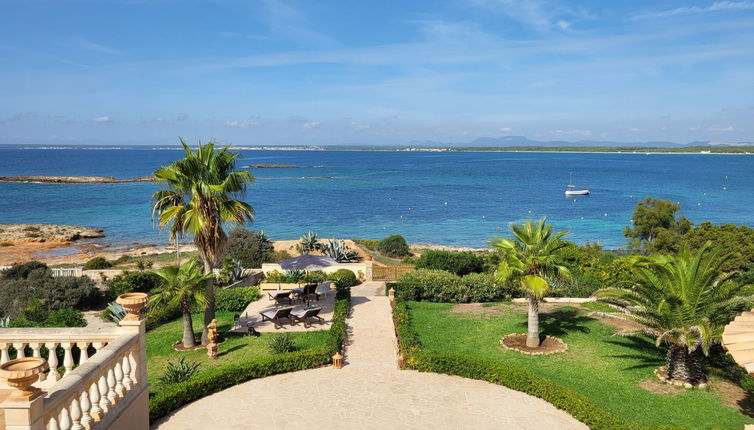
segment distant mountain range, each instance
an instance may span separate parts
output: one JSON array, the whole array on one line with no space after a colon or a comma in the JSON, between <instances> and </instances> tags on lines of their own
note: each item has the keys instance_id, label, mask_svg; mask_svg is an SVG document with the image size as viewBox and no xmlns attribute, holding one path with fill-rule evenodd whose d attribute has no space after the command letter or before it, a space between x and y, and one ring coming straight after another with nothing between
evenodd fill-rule
<instances>
[{"instance_id":1,"label":"distant mountain range","mask_svg":"<svg viewBox=\"0 0 754 430\"><path fill-rule=\"evenodd\" d=\"M531 140L524 136L503 136L501 137L480 137L470 142L462 143L454 143L431 141L427 140L423 141L413 141L409 142L408 146L417 147L514 147L518 146L535 147L642 147L665 148L676 148L706 146L749 146L754 145L754 142L730 142L696 141L685 144L681 144L673 142L663 141L631 142L599 141L592 140L566 141L562 140L550 141L545 141Z\"/></svg>"}]
</instances>

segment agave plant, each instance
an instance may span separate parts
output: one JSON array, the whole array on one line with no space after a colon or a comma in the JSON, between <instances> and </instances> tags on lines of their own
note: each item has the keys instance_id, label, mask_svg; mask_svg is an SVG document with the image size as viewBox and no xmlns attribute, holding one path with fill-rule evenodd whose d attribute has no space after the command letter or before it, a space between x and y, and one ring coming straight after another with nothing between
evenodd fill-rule
<instances>
[{"instance_id":1,"label":"agave plant","mask_svg":"<svg viewBox=\"0 0 754 430\"><path fill-rule=\"evenodd\" d=\"M355 262L360 260L360 256L358 252L348 247L343 240L330 240L324 249L324 254L332 258L338 262L341 263Z\"/></svg>"},{"instance_id":2,"label":"agave plant","mask_svg":"<svg viewBox=\"0 0 754 430\"><path fill-rule=\"evenodd\" d=\"M0 319L0 328L9 328L10 326L10 317L6 316L1 318Z\"/></svg>"},{"instance_id":3,"label":"agave plant","mask_svg":"<svg viewBox=\"0 0 754 430\"><path fill-rule=\"evenodd\" d=\"M236 259L231 259L224 267L220 274L221 282L230 285L234 284L239 281L243 279L244 271L240 261Z\"/></svg>"},{"instance_id":4,"label":"agave plant","mask_svg":"<svg viewBox=\"0 0 754 430\"><path fill-rule=\"evenodd\" d=\"M161 376L157 378L158 384L163 385L168 385L186 381L192 378L199 370L200 363L186 360L184 356L180 358L168 361L165 371Z\"/></svg>"},{"instance_id":5,"label":"agave plant","mask_svg":"<svg viewBox=\"0 0 754 430\"><path fill-rule=\"evenodd\" d=\"M296 283L303 282L306 276L306 272L303 270L289 270L284 272L284 279L289 283Z\"/></svg>"},{"instance_id":6,"label":"agave plant","mask_svg":"<svg viewBox=\"0 0 754 430\"><path fill-rule=\"evenodd\" d=\"M126 316L127 312L124 307L116 302L110 302L107 307L107 309L109 312L109 316L112 321L119 324L121 320Z\"/></svg>"},{"instance_id":7,"label":"agave plant","mask_svg":"<svg viewBox=\"0 0 754 430\"><path fill-rule=\"evenodd\" d=\"M299 252L303 255L308 254L312 251L317 251L322 250L323 246L317 238L317 234L313 231L310 231L301 236L299 244Z\"/></svg>"}]
</instances>

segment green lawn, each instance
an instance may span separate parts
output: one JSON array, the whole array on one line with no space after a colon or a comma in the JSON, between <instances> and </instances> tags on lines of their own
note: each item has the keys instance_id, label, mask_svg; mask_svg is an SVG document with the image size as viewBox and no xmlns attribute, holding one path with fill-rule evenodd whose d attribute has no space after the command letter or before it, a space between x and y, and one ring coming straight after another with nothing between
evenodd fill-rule
<instances>
[{"instance_id":1,"label":"green lawn","mask_svg":"<svg viewBox=\"0 0 754 430\"><path fill-rule=\"evenodd\" d=\"M218 332L227 339L219 345L218 356L215 360L208 357L206 348L191 351L179 352L174 350L172 345L182 338L182 318L159 326L147 332L147 349L149 382L153 391L158 390L157 379L163 372L167 361L181 357L201 363L200 371L216 366L225 366L264 356L270 355L267 346L267 340L273 333L264 333L257 337L234 333L227 333L233 322L234 312L218 311L216 315L218 322ZM328 331L304 332L292 333L298 350L306 350L324 346L328 336ZM203 313L197 313L192 316L195 333L198 337L201 333Z\"/></svg>"},{"instance_id":2,"label":"green lawn","mask_svg":"<svg viewBox=\"0 0 754 430\"><path fill-rule=\"evenodd\" d=\"M531 356L504 349L499 342L500 338L509 333L526 331L526 315L524 305L505 304L478 308L481 312L451 312L452 304L415 302L409 302L412 327L424 347L429 350L458 352L496 360L528 370L585 395L593 402L626 422L647 425L680 425L692 428L743 428L744 423L754 423L753 419L741 414L736 408L724 406L713 388L688 390L674 389L657 383L653 371L664 363L663 351L655 346L652 340L641 337L614 337L614 328L586 315L586 310L578 307L565 306L541 315L540 326L545 334L557 336L568 344L568 352L547 356ZM640 387L640 383L650 384L659 389L666 389L670 394L659 394Z\"/></svg>"}]
</instances>

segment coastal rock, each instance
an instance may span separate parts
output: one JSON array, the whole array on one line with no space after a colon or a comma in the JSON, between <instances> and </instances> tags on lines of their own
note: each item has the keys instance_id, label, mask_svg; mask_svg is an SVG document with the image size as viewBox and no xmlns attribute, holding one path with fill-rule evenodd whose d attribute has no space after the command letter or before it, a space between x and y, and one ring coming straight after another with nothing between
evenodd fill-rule
<instances>
[{"instance_id":1,"label":"coastal rock","mask_svg":"<svg viewBox=\"0 0 754 430\"><path fill-rule=\"evenodd\" d=\"M69 183L73 184L80 183L121 183L144 182L150 182L155 180L150 176L122 179L105 176L0 176L0 182L20 182L43 183Z\"/></svg>"},{"instance_id":2,"label":"coastal rock","mask_svg":"<svg viewBox=\"0 0 754 430\"><path fill-rule=\"evenodd\" d=\"M0 242L16 243L39 242L71 242L82 239L93 238L100 238L105 236L103 229L80 226L45 224L0 224Z\"/></svg>"}]
</instances>

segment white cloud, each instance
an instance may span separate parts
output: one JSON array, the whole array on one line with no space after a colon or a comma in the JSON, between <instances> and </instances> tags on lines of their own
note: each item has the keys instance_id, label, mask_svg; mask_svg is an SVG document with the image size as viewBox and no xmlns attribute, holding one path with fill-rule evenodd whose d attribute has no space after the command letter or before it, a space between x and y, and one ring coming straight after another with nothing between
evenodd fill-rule
<instances>
[{"instance_id":1,"label":"white cloud","mask_svg":"<svg viewBox=\"0 0 754 430\"><path fill-rule=\"evenodd\" d=\"M502 127L501 129L500 127L500 132L505 133L509 133L513 130L509 127Z\"/></svg>"},{"instance_id":2,"label":"white cloud","mask_svg":"<svg viewBox=\"0 0 754 430\"><path fill-rule=\"evenodd\" d=\"M637 19L652 18L661 18L680 15L698 14L703 13L725 11L746 10L750 10L754 9L754 1L729 1L717 1L706 7L698 6L687 6L656 12L643 14L636 17Z\"/></svg>"},{"instance_id":3,"label":"white cloud","mask_svg":"<svg viewBox=\"0 0 754 430\"><path fill-rule=\"evenodd\" d=\"M302 126L304 130L312 130L320 127L321 123L318 121L308 121L310 122L305 122Z\"/></svg>"},{"instance_id":4,"label":"white cloud","mask_svg":"<svg viewBox=\"0 0 754 430\"><path fill-rule=\"evenodd\" d=\"M224 125L229 127L246 128L255 126L259 124L256 120L251 119L249 120L245 120L241 121L235 120L225 120Z\"/></svg>"},{"instance_id":5,"label":"white cloud","mask_svg":"<svg viewBox=\"0 0 754 430\"><path fill-rule=\"evenodd\" d=\"M556 23L556 24L561 30L565 31L569 29L570 29L572 23L564 20L558 20Z\"/></svg>"},{"instance_id":6,"label":"white cloud","mask_svg":"<svg viewBox=\"0 0 754 430\"><path fill-rule=\"evenodd\" d=\"M629 132L640 132L641 130L642 129L635 127L633 127L628 129Z\"/></svg>"},{"instance_id":7,"label":"white cloud","mask_svg":"<svg viewBox=\"0 0 754 430\"><path fill-rule=\"evenodd\" d=\"M93 42L81 37L73 38L73 44L78 47L92 51L113 55L123 55L122 51L97 43Z\"/></svg>"},{"instance_id":8,"label":"white cloud","mask_svg":"<svg viewBox=\"0 0 754 430\"><path fill-rule=\"evenodd\" d=\"M107 123L112 122L111 118L108 116L100 116L92 118L92 121L98 123Z\"/></svg>"},{"instance_id":9,"label":"white cloud","mask_svg":"<svg viewBox=\"0 0 754 430\"><path fill-rule=\"evenodd\" d=\"M732 126L728 126L726 127L709 127L708 126L707 131L716 132L732 132L737 130Z\"/></svg>"}]
</instances>

